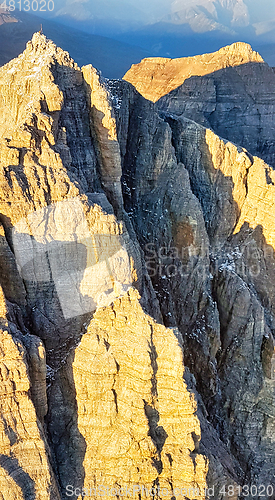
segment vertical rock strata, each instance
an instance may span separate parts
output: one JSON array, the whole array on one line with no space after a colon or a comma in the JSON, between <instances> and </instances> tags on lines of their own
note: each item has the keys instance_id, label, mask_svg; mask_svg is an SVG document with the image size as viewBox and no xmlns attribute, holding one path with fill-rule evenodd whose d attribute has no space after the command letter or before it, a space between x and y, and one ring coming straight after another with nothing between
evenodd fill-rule
<instances>
[{"instance_id":1,"label":"vertical rock strata","mask_svg":"<svg viewBox=\"0 0 275 500\"><path fill-rule=\"evenodd\" d=\"M41 367L46 367L45 351L41 340L33 336L27 335L23 336L15 324L7 319L10 314L1 288L0 322L1 326L0 366L1 386L0 404L1 408L0 426L1 430L0 445L0 475L1 499L18 499L34 498L41 500L56 500L60 499L59 493L50 462L50 453L42 426L42 419L48 409L41 407L41 397L40 401L40 411L36 411L30 396L31 383L29 373L29 367L33 363L32 359L36 356L37 362ZM36 384L33 388L42 392L43 382L43 375L35 380ZM25 347L26 343L31 346L29 355ZM46 386L46 377L44 377L44 389ZM35 400L38 394L33 394Z\"/></svg>"},{"instance_id":2,"label":"vertical rock strata","mask_svg":"<svg viewBox=\"0 0 275 500\"><path fill-rule=\"evenodd\" d=\"M184 118L163 114L164 122L159 118L152 119L152 104L143 102L139 108L140 95L124 82L111 84L114 103L121 95L130 95L116 112L122 149L124 154L123 173L125 199L147 261L147 267L159 299L165 324L178 327L183 336L185 363L195 377L200 395L202 436L201 449L206 449L210 462L208 478L215 485L230 483L259 485L270 484L274 489L274 441L271 430L274 420L274 334L274 203L273 171L269 166L246 150L216 136L212 131ZM222 448L213 432L214 427L220 439L238 462L231 461L219 452ZM129 117L127 133L131 140L125 145L125 113ZM175 150L167 148L169 141L173 143Z\"/></svg>"},{"instance_id":3,"label":"vertical rock strata","mask_svg":"<svg viewBox=\"0 0 275 500\"><path fill-rule=\"evenodd\" d=\"M1 399L0 479L2 500L80 498L81 494L96 498L100 492L110 496L131 497L206 499L205 487L212 488L211 499L240 498L243 485L266 486L259 498L270 498L266 487L275 488L274 468L275 370L274 337L274 175L271 167L245 149L218 137L213 131L188 119L163 112L161 118L154 103L145 100L129 83L105 80L90 65L80 70L68 54L41 35L36 33L23 54L0 69L0 197L1 371L3 395ZM227 67L234 55L226 49L220 52L220 66ZM261 60L247 48L246 57L256 57L258 67ZM251 489L245 498L256 498Z\"/></svg>"},{"instance_id":4,"label":"vertical rock strata","mask_svg":"<svg viewBox=\"0 0 275 500\"><path fill-rule=\"evenodd\" d=\"M186 492L194 490L194 497L203 498L207 468L206 459L195 452L195 442L200 439L200 426L196 413L196 404L193 397L187 389L184 379L181 339L177 331L157 324L143 312L139 304L137 292L131 291L126 296L114 302L113 306L97 312L80 344L76 349L72 363L78 404L78 427L87 444L86 454L83 464L85 471L85 486L108 485L121 488L134 488L134 485L142 485L149 490L154 486L160 489L159 498L172 497L174 488L185 488ZM139 499L138 491L133 490L134 497ZM84 381L83 369L86 365Z\"/></svg>"},{"instance_id":5,"label":"vertical rock strata","mask_svg":"<svg viewBox=\"0 0 275 500\"><path fill-rule=\"evenodd\" d=\"M120 150L117 138L116 123L110 97L103 80L95 69L91 65L82 68L83 74L86 84L87 93L90 98L90 111L91 129L99 152L100 164L100 172L103 185L107 195L113 204L117 209L122 207L123 203L121 185L121 178L122 174Z\"/></svg>"},{"instance_id":6,"label":"vertical rock strata","mask_svg":"<svg viewBox=\"0 0 275 500\"><path fill-rule=\"evenodd\" d=\"M217 356L219 377L221 381L222 404L227 413L223 425L228 421L228 427L222 429L222 434L227 434L233 450L238 450L239 458L243 468L249 462L249 471L246 476L253 484L268 481L273 484L274 454L274 441L268 428L274 417L274 372L266 369L265 356L274 357L274 308L273 304L274 288L274 201L273 171L263 161L250 155L247 151L217 137L213 132L185 119L168 119L173 131L173 137L177 158L185 164L190 174L193 191L201 202L210 242L211 271L213 275L212 293L217 303L220 318L221 346Z\"/></svg>"},{"instance_id":7,"label":"vertical rock strata","mask_svg":"<svg viewBox=\"0 0 275 500\"><path fill-rule=\"evenodd\" d=\"M78 498L82 488L121 486L155 488L157 498L173 498L175 488L186 489L186 496L205 498L207 458L198 451L200 429L195 398L185 381L181 338L177 330L163 326L158 302L132 224L124 211L120 180L122 169L111 95L92 67L84 68L85 82L81 71L68 55L40 34L35 34L23 54L0 69L0 208L1 218L0 275L3 292L3 322L6 295L11 326L3 328L3 378L10 387L12 401L6 410L7 396L2 399L4 407L0 420L3 427L1 493L3 499L51 499L68 498L68 485L73 488L72 498ZM140 491L134 490L135 497L140 498Z\"/></svg>"}]
</instances>

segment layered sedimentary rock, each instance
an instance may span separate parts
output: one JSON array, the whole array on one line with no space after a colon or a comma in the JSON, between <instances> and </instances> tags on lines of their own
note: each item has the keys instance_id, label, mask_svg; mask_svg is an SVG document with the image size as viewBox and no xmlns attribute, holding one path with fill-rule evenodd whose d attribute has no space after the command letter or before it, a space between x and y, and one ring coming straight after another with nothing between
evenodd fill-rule
<instances>
[{"instance_id":1,"label":"layered sedimentary rock","mask_svg":"<svg viewBox=\"0 0 275 500\"><path fill-rule=\"evenodd\" d=\"M244 150L215 136L213 132L185 119L175 120L168 118L172 127L177 157L183 161L190 174L193 190L201 201L211 245L211 270L213 274L213 292L219 311L221 334L221 349L218 355L218 371L222 386L222 393L230 424L228 428L233 447L239 449L239 457L242 464L251 459L250 472L252 483L271 477L274 466L273 441L270 430L271 420L274 413L274 338L274 308L273 304L274 288L274 211L273 204L274 194L273 173L269 166L259 159L251 156Z\"/></svg>"},{"instance_id":2,"label":"layered sedimentary rock","mask_svg":"<svg viewBox=\"0 0 275 500\"><path fill-rule=\"evenodd\" d=\"M107 90L104 83L101 79L99 72L90 65L83 68L83 72L84 78L87 84L87 92L91 99L90 105L91 129L93 132L95 141L98 149L101 166L101 179L104 187L114 205L118 208L123 206L121 183L121 178L122 174L120 150L117 138L116 123L111 101Z\"/></svg>"},{"instance_id":3,"label":"layered sedimentary rock","mask_svg":"<svg viewBox=\"0 0 275 500\"><path fill-rule=\"evenodd\" d=\"M272 476L274 443L270 431L274 415L274 344L274 319L273 300L274 288L273 173L269 166L243 149L218 137L211 131L189 120L167 114L166 123L159 118L152 119L152 103L140 102L142 98L125 83L112 83L113 101L128 93L130 97L117 110L122 153L124 158L123 172L125 199L146 258L148 269L160 302L165 324L177 325L183 336L185 363L195 376L198 389L208 413L208 418L239 463L231 462L231 485L234 480L233 468L240 484L266 482L273 484ZM207 424L201 420L206 431L201 444L207 443L208 453L216 440L213 434L209 437ZM211 467L212 481L219 480L212 470L230 470L223 460ZM128 148L124 141L126 130L131 139ZM176 158L167 144L172 142L175 148ZM213 457L217 458L217 446ZM269 422L266 429L264 422Z\"/></svg>"},{"instance_id":4,"label":"layered sedimentary rock","mask_svg":"<svg viewBox=\"0 0 275 500\"><path fill-rule=\"evenodd\" d=\"M162 499L189 498L239 498L243 486L261 488L261 498L270 498L268 487L275 489L274 476L274 300L273 206L274 174L266 163L191 120L162 112L161 118L154 104L144 99L127 81L105 81L91 65L80 70L70 57L41 34L35 34L24 53L0 70L0 212L1 216L0 281L3 291L3 352L9 372L3 368L3 375L17 403L14 420L25 422L24 433L3 411L2 499L47 499L93 497L103 494L141 498L147 495ZM253 491L245 497L253 499Z\"/></svg>"},{"instance_id":5,"label":"layered sedimentary rock","mask_svg":"<svg viewBox=\"0 0 275 500\"><path fill-rule=\"evenodd\" d=\"M258 53L254 52L249 45L242 43L237 43L222 49L215 53L187 58L162 60L158 58L145 59L138 65L134 65L127 73L124 78L133 84L143 96L157 103L158 109L163 112L185 117L213 130L216 134L244 147L251 153L265 160L269 164L274 166L274 154L275 150L274 139L275 124L274 93L275 76L273 69L266 64Z\"/></svg>"},{"instance_id":6,"label":"layered sedimentary rock","mask_svg":"<svg viewBox=\"0 0 275 500\"><path fill-rule=\"evenodd\" d=\"M56 440L56 456L60 463L61 485L66 492L66 485L82 486L85 492L103 485L122 492L121 498L129 491L134 498L139 498L142 486L149 491L153 487L160 488L158 498L173 497L173 490L185 488L186 492L194 490L193 498L205 498L207 459L199 454L195 444L200 438L200 427L194 397L187 389L184 379L181 338L178 332L155 323L150 317L145 315L140 305L137 291L131 290L124 297L115 301L113 305L96 313L75 351L70 354L68 362L60 372L63 401L67 399L66 389L70 388L69 396L75 391L77 404L77 427L72 425L68 436L60 437L63 428L52 408L49 413L49 426ZM70 449L78 452L83 461L80 468L75 471L75 457L70 464L64 459L69 444ZM56 394L56 386L53 382L51 391ZM173 351L173 369L170 355Z\"/></svg>"},{"instance_id":7,"label":"layered sedimentary rock","mask_svg":"<svg viewBox=\"0 0 275 500\"><path fill-rule=\"evenodd\" d=\"M246 64L222 69L201 77L192 77L184 82L179 88L159 100L158 107L165 112L179 116L184 116L212 129L217 134L229 140L246 148L249 152L262 158L269 164L274 166L274 125L275 121L274 96L274 89L275 77L273 69L264 63L249 62Z\"/></svg>"},{"instance_id":8,"label":"layered sedimentary rock","mask_svg":"<svg viewBox=\"0 0 275 500\"><path fill-rule=\"evenodd\" d=\"M22 333L17 326L12 306L10 312L1 288L1 308L0 312L1 332L1 359L0 363L1 381L1 409L0 426L1 430L0 445L0 475L1 499L16 499L35 498L43 500L48 499L60 499L59 492L50 463L50 451L46 441L42 425L43 418L47 412L46 399L46 358L45 351L42 341L36 337L30 335L26 332ZM31 382L28 368L35 364L37 368L32 371L35 378L33 386L34 393L31 393ZM35 410L34 404L39 399L39 404ZM39 398L37 392L40 388Z\"/></svg>"},{"instance_id":9,"label":"layered sedimentary rock","mask_svg":"<svg viewBox=\"0 0 275 500\"><path fill-rule=\"evenodd\" d=\"M136 484L159 489L158 496L173 495L173 488L194 489L193 498L205 498L207 458L198 451L200 425L196 412L196 401L185 382L181 340L178 331L163 327L161 312L130 219L124 211L121 190L121 159L111 98L107 88L92 67L83 68L83 74L69 56L42 35L36 34L21 56L1 69L0 105L2 118L0 131L1 143L1 285L12 306L14 321L26 350L25 371L21 376L26 396L18 390L18 405L27 406L23 399L27 397L32 410L27 417L22 413L27 426L30 418L38 445L44 450L44 470L34 453L29 467L27 450L18 465L22 480L14 483L13 467L3 469L2 499L11 498L66 498L73 487L73 498L78 498L82 488L117 487L132 487ZM4 462L12 456L17 464L12 438L3 451ZM28 450L28 437L15 428L12 435ZM139 498L138 485L134 497ZM10 355L8 345L4 354Z\"/></svg>"},{"instance_id":10,"label":"layered sedimentary rock","mask_svg":"<svg viewBox=\"0 0 275 500\"><path fill-rule=\"evenodd\" d=\"M245 43L238 42L228 46L224 47L217 52L190 57L173 59L169 58L149 58L143 59L140 63L133 65L123 78L135 86L135 87L145 98L155 102L184 83L189 78L195 75L200 76L207 75L228 67L234 67L252 62L259 63L264 63L263 59L257 52L253 51L250 45Z\"/></svg>"}]
</instances>

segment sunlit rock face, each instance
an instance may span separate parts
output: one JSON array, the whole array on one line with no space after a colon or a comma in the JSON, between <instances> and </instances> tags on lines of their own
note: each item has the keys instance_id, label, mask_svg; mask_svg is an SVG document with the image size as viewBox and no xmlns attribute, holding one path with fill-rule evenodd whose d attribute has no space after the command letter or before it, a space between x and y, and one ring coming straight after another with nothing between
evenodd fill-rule
<instances>
[{"instance_id":1,"label":"sunlit rock face","mask_svg":"<svg viewBox=\"0 0 275 500\"><path fill-rule=\"evenodd\" d=\"M257 52L253 51L249 44L239 42L222 48L217 52L190 57L176 58L176 59L156 57L143 59L140 63L132 65L131 69L124 75L123 79L131 83L145 98L155 102L184 83L188 79L193 76L204 76L228 67L237 67L244 64L252 63L264 63L263 59Z\"/></svg>"},{"instance_id":2,"label":"sunlit rock face","mask_svg":"<svg viewBox=\"0 0 275 500\"><path fill-rule=\"evenodd\" d=\"M26 429L25 433L10 425L3 412L3 439L1 487L3 499L18 498L57 499L71 497L78 498L84 488L132 488L133 498L139 498L141 485L148 489L159 488L158 497L173 496L175 487L197 498L204 498L208 465L207 457L199 452L200 428L195 397L184 379L182 340L177 329L163 327L161 312L132 223L124 210L121 185L122 166L112 100L105 83L91 66L80 70L68 55L40 34L35 34L22 56L1 69L0 103L2 120L0 129L1 149L1 282L8 301L3 308L3 321L10 321L10 342L22 342L22 376L16 367L18 363L8 344L4 345L3 377L12 387L13 373L23 381L24 389L13 389L18 400L20 416ZM43 466L34 452L29 459L30 446L38 447ZM19 440L22 444L19 450L13 446Z\"/></svg>"},{"instance_id":3,"label":"sunlit rock face","mask_svg":"<svg viewBox=\"0 0 275 500\"><path fill-rule=\"evenodd\" d=\"M1 498L52 500L109 495L139 499L148 496L161 499L239 498L243 485L267 486L262 497L267 499L274 484L274 296L273 169L246 150L220 138L213 131L183 117L167 114L159 115L154 104L143 98L127 81L105 81L91 65L79 69L70 56L40 34L35 34L23 54L0 69L0 266L1 300L0 308L2 339L0 372L4 384L0 425ZM240 55L239 46L219 52L222 67L235 63ZM246 49L246 57L259 58Z\"/></svg>"},{"instance_id":4,"label":"sunlit rock face","mask_svg":"<svg viewBox=\"0 0 275 500\"><path fill-rule=\"evenodd\" d=\"M42 425L43 418L47 412L46 379L46 358L44 346L41 340L25 331L19 331L11 306L10 311L1 288L0 323L1 332L0 361L1 393L0 398L1 411L0 426L0 477L1 495L3 499L16 499L35 498L43 500L53 498L60 499L59 491L51 464L50 452ZM28 371L32 367L32 377Z\"/></svg>"},{"instance_id":5,"label":"sunlit rock face","mask_svg":"<svg viewBox=\"0 0 275 500\"><path fill-rule=\"evenodd\" d=\"M21 276L25 282L31 282L54 283L64 318L68 319L95 311L99 307L103 307L112 303L114 299L127 292L132 283L129 257L120 235L110 234L90 233L89 228L81 202L78 198L72 198L31 213L27 217L16 224L13 230L12 236L16 262Z\"/></svg>"},{"instance_id":6,"label":"sunlit rock face","mask_svg":"<svg viewBox=\"0 0 275 500\"><path fill-rule=\"evenodd\" d=\"M258 53L253 51L249 44L241 43L235 43L214 53L201 56L173 59L157 58L143 59L140 64L133 65L123 78L128 81L146 98L156 102L159 110L164 113L185 117L213 130L216 134L247 149L250 153L261 158L270 165L274 166L274 157L275 149L274 138L275 124L274 91L275 77L273 68L269 67Z\"/></svg>"}]
</instances>

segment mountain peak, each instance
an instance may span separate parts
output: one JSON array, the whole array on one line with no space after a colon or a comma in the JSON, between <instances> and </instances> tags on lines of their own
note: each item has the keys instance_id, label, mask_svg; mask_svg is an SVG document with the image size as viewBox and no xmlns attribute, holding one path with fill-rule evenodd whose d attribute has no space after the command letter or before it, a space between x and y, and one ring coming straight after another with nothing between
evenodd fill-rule
<instances>
[{"instance_id":1,"label":"mountain peak","mask_svg":"<svg viewBox=\"0 0 275 500\"><path fill-rule=\"evenodd\" d=\"M46 38L46 36L40 32L35 32L37 33L34 33L32 38L27 44L27 48L30 52L30 50L41 53L46 50L55 51L56 51L57 48L53 41Z\"/></svg>"},{"instance_id":2,"label":"mountain peak","mask_svg":"<svg viewBox=\"0 0 275 500\"><path fill-rule=\"evenodd\" d=\"M264 63L263 59L258 52L254 51L248 43L240 42L236 42L226 46L215 52L191 57L186 57L174 59L160 58L161 57L143 59L139 64L132 65L129 71L125 74L124 79L134 85L139 92L146 98L154 102L184 83L184 81L192 76L203 76L227 67L231 67L249 63Z\"/></svg>"},{"instance_id":3,"label":"mountain peak","mask_svg":"<svg viewBox=\"0 0 275 500\"><path fill-rule=\"evenodd\" d=\"M0 126L0 136L8 139L13 147L17 147L24 135L27 145L30 138L29 127L33 127L34 118L43 120L43 111L49 112L60 111L63 101L62 89L68 81L72 85L76 82L82 83L82 74L77 65L67 52L58 47L44 35L38 32L33 35L31 40L26 45L26 49L19 56L0 68L0 76L2 93L5 97L5 105L1 107L2 120ZM16 117L10 114L10 109L17 109ZM49 141L53 141L52 136Z\"/></svg>"},{"instance_id":4,"label":"mountain peak","mask_svg":"<svg viewBox=\"0 0 275 500\"><path fill-rule=\"evenodd\" d=\"M236 59L239 57L242 57L246 60L243 62L264 62L263 58L261 56L258 52L254 51L250 44L243 42L236 42L232 44L224 47L220 49L220 50L212 54L221 54L219 55L227 54L231 56Z\"/></svg>"},{"instance_id":5,"label":"mountain peak","mask_svg":"<svg viewBox=\"0 0 275 500\"><path fill-rule=\"evenodd\" d=\"M56 45L53 41L49 39L43 34L39 32L33 34L32 38L26 45L26 49L23 53L24 56L29 57L30 54L34 54L35 58L42 56L41 61L48 63L48 58L54 58L56 62L69 66L73 67L78 68L77 64L76 64L67 51L65 51Z\"/></svg>"}]
</instances>

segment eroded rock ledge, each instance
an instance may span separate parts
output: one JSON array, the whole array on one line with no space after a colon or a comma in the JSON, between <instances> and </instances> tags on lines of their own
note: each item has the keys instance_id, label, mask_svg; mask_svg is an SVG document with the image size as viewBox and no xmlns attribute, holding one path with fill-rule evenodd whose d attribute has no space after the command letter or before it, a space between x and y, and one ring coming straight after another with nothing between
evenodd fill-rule
<instances>
[{"instance_id":1,"label":"eroded rock ledge","mask_svg":"<svg viewBox=\"0 0 275 500\"><path fill-rule=\"evenodd\" d=\"M1 231L0 260L3 399L1 417L1 493L3 500L20 499L58 500L67 498L69 484L78 491L101 486L132 489L135 484L157 489L156 498L175 498L175 489L183 489L183 497L204 499L206 486L214 488L214 499L220 499L219 489L233 485L235 499L242 484L274 485L274 300L273 173L269 166L247 151L216 136L214 132L185 118L163 114L161 119L153 103L145 100L129 83L104 80L91 66L79 69L70 56L41 35L36 33L23 54L0 69L0 203ZM231 64L229 56L237 47L221 51L221 64Z\"/></svg>"},{"instance_id":2,"label":"eroded rock ledge","mask_svg":"<svg viewBox=\"0 0 275 500\"><path fill-rule=\"evenodd\" d=\"M223 47L217 52L190 57L178 58L176 59L157 57L143 59L140 63L133 65L123 78L135 86L135 87L145 98L155 102L184 83L184 81L194 75L201 76L229 67L233 67L253 62L256 63L264 63L263 59L257 52L253 51L250 45L242 42L238 42L229 46Z\"/></svg>"}]
</instances>

